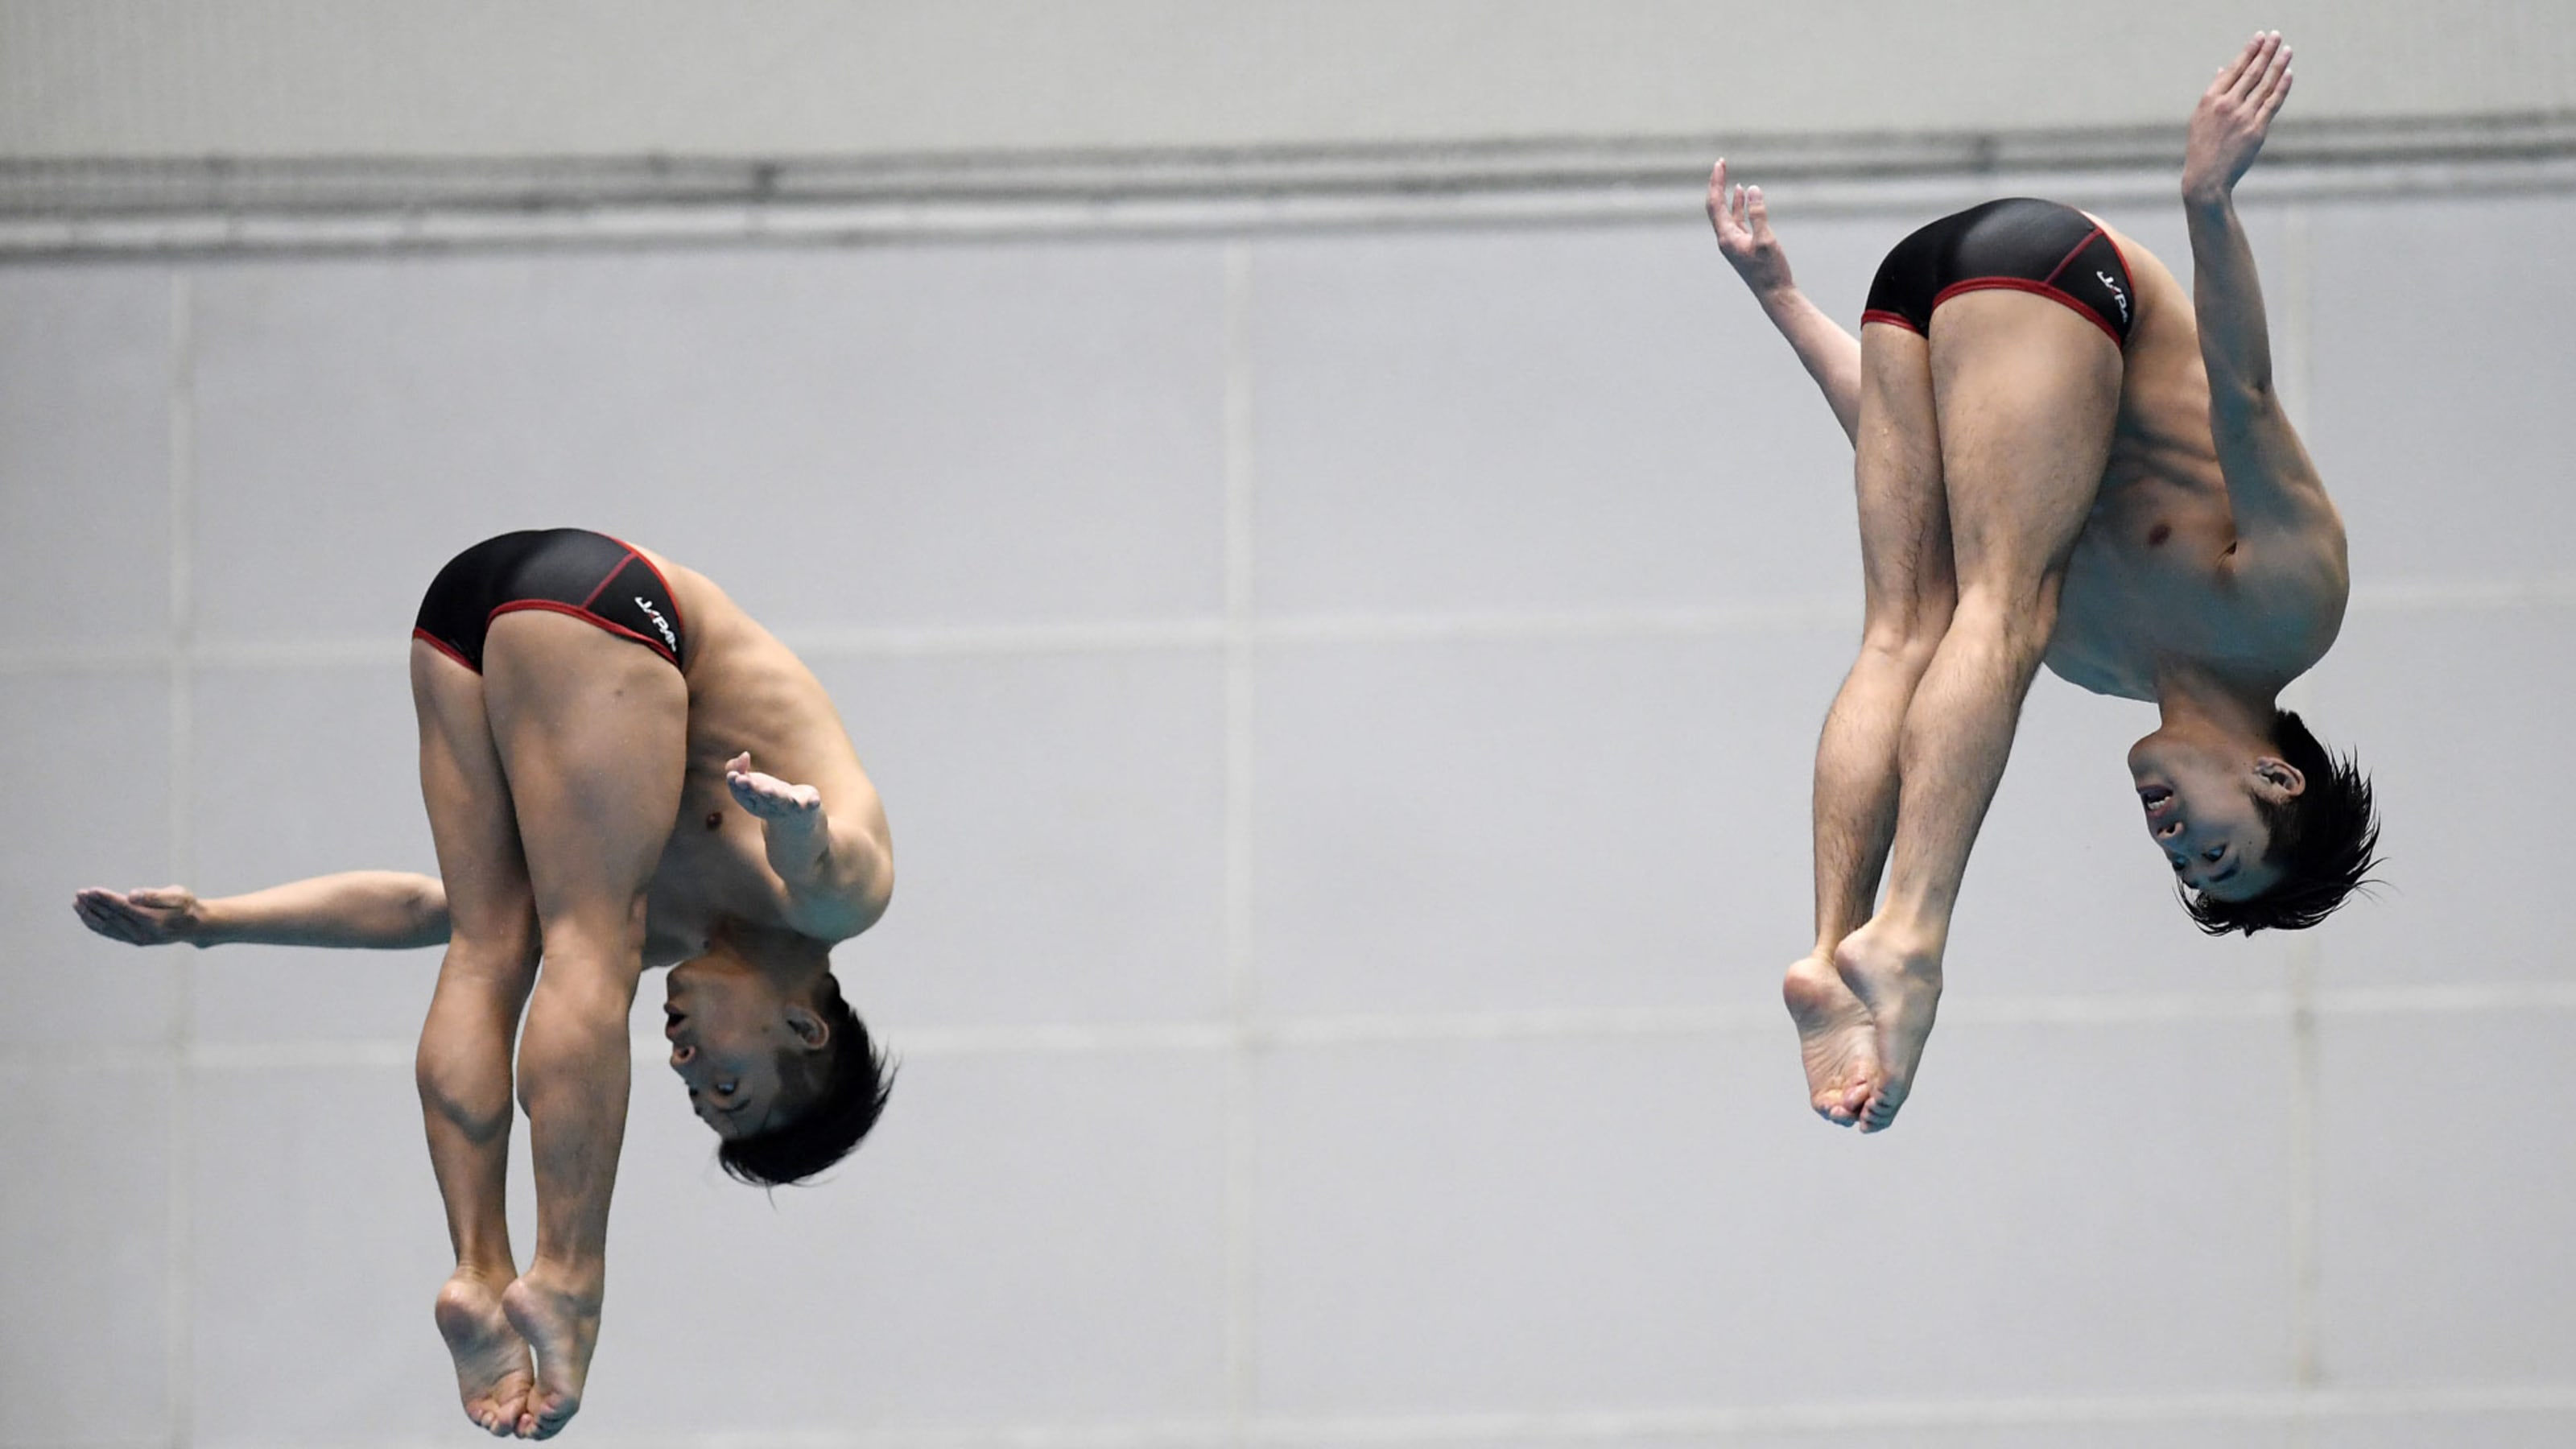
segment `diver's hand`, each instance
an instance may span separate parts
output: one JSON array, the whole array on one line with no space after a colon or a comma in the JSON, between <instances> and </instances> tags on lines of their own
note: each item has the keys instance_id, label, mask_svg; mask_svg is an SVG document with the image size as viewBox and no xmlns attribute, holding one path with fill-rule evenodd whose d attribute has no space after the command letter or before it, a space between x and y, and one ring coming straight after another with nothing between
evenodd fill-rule
<instances>
[{"instance_id":1,"label":"diver's hand","mask_svg":"<svg viewBox=\"0 0 2576 1449\"><path fill-rule=\"evenodd\" d=\"M804 931L815 900L837 901L832 865L836 848L819 789L811 785L794 784L751 769L751 757L747 751L727 762L727 781L735 800L763 826L765 857L789 896L789 924ZM827 938L844 939L862 927L854 927Z\"/></svg>"},{"instance_id":2,"label":"diver's hand","mask_svg":"<svg viewBox=\"0 0 2576 1449\"><path fill-rule=\"evenodd\" d=\"M751 755L745 751L726 763L726 779L734 799L745 811L764 822L797 821L820 818L823 798L813 785L793 784L753 769Z\"/></svg>"},{"instance_id":3,"label":"diver's hand","mask_svg":"<svg viewBox=\"0 0 2576 1449\"><path fill-rule=\"evenodd\" d=\"M1785 252L1768 224L1766 204L1759 187L1729 186L1727 162L1721 158L1713 167L1705 205L1722 253L1757 298L1767 301L1775 296L1796 290Z\"/></svg>"},{"instance_id":4,"label":"diver's hand","mask_svg":"<svg viewBox=\"0 0 2576 1449\"><path fill-rule=\"evenodd\" d=\"M101 888L87 888L76 893L73 906L82 923L97 934L136 945L163 945L186 941L204 945L205 908L193 892L180 885L120 892Z\"/></svg>"},{"instance_id":5,"label":"diver's hand","mask_svg":"<svg viewBox=\"0 0 2576 1449\"><path fill-rule=\"evenodd\" d=\"M2187 203L2213 204L2223 201L2254 162L2292 85L2291 49L2277 31L2258 33L2234 61L2222 69L2196 106L2189 125L2182 188Z\"/></svg>"}]
</instances>

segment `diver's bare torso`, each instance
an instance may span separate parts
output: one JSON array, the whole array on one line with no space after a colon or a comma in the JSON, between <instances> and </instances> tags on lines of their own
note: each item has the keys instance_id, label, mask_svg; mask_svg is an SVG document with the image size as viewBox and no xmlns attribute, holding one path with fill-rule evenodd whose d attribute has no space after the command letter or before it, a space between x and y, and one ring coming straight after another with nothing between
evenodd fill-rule
<instances>
[{"instance_id":1,"label":"diver's bare torso","mask_svg":"<svg viewBox=\"0 0 2576 1449\"><path fill-rule=\"evenodd\" d=\"M819 789L827 819L884 836L883 807L823 686L797 657L704 575L639 548L660 569L671 589L688 629L686 761L679 814L648 889L645 966L668 966L704 953L712 936L729 922L814 934L813 923L793 917L787 890L767 860L763 824L735 802L727 783L727 762L747 751L756 770Z\"/></svg>"},{"instance_id":2,"label":"diver's bare torso","mask_svg":"<svg viewBox=\"0 0 2576 1449\"><path fill-rule=\"evenodd\" d=\"M2210 425L2210 394L2190 295L2153 254L2106 225L2130 269L2138 314L2126 348L2120 412L2110 457L2089 518L2068 562L2046 666L2060 677L2092 692L2152 702L2159 668L2180 659L2225 673L2288 680L2310 668L2334 641L2348 592L2339 534L2249 547L2239 536Z\"/></svg>"}]
</instances>

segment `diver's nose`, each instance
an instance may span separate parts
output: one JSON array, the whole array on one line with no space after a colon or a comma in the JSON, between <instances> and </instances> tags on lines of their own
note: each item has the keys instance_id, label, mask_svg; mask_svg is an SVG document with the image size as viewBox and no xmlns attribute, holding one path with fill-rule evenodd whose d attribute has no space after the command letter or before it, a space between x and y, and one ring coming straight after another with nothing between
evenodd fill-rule
<instances>
[{"instance_id":1,"label":"diver's nose","mask_svg":"<svg viewBox=\"0 0 2576 1449\"><path fill-rule=\"evenodd\" d=\"M688 1045L681 1045L674 1048L671 1060L675 1067L684 1066L692 1060L696 1054L694 1046Z\"/></svg>"}]
</instances>

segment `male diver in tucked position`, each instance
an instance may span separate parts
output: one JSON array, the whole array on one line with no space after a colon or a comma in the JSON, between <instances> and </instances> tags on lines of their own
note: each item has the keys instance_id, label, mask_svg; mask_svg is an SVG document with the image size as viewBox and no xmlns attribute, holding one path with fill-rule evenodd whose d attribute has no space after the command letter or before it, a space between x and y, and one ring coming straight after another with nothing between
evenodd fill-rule
<instances>
[{"instance_id":1,"label":"male diver in tucked position","mask_svg":"<svg viewBox=\"0 0 2576 1449\"><path fill-rule=\"evenodd\" d=\"M417 1054L416 1077L458 1267L434 1306L469 1417L495 1436L550 1437L575 1414L599 1329L609 1206L630 1090L629 1012L643 967L666 964L669 1060L732 1175L757 1185L802 1179L846 1155L874 1122L885 1096L884 1066L829 971L829 947L870 927L887 907L893 868L883 809L823 688L797 658L704 576L599 534L561 529L500 535L458 555L428 589L410 650L422 782L441 879L373 872L329 876L206 902L181 889L81 892L75 907L92 930L134 943L255 941L345 947L447 946ZM538 1220L534 1260L518 1269L503 1216L513 1091L512 1044L523 1014L514 1085L530 1125Z\"/></svg>"},{"instance_id":2,"label":"male diver in tucked position","mask_svg":"<svg viewBox=\"0 0 2576 1449\"><path fill-rule=\"evenodd\" d=\"M2218 76L2192 114L2182 186L2196 273L2190 294L2146 250L2084 213L2041 200L1998 200L1932 223L1897 245L1876 275L1856 340L1797 291L1757 189L1728 188L1721 160L1707 198L1721 248L1814 377L1854 445L1865 593L1864 642L1823 726L1814 775L1817 943L1784 979L1815 1111L1836 1124L1883 1131L1907 1100L1937 1008L1948 929L1972 843L2004 770L2022 699L2041 663L2080 688L2157 704L2162 720L2127 756L2148 831L2168 859L2192 918L2211 933L2314 926L2364 879L2378 838L2368 782L2348 759L2336 762L2276 696L2336 639L2349 591L2345 531L2275 394L2262 297L2232 196L2291 86L2290 49L2273 33L2259 35Z\"/></svg>"}]
</instances>

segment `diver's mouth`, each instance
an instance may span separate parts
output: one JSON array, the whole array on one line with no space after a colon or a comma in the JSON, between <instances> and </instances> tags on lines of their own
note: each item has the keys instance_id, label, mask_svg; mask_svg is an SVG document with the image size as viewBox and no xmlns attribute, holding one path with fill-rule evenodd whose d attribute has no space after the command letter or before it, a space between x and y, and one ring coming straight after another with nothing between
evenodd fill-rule
<instances>
[{"instance_id":1,"label":"diver's mouth","mask_svg":"<svg viewBox=\"0 0 2576 1449\"><path fill-rule=\"evenodd\" d=\"M665 1005L666 1021L665 1033L666 1039L676 1039L686 1019L686 1015L678 1009Z\"/></svg>"},{"instance_id":2,"label":"diver's mouth","mask_svg":"<svg viewBox=\"0 0 2576 1449\"><path fill-rule=\"evenodd\" d=\"M2160 813L2171 805L2174 792L2168 787L2160 785L2148 785L2137 788L2142 805L2151 817Z\"/></svg>"}]
</instances>

